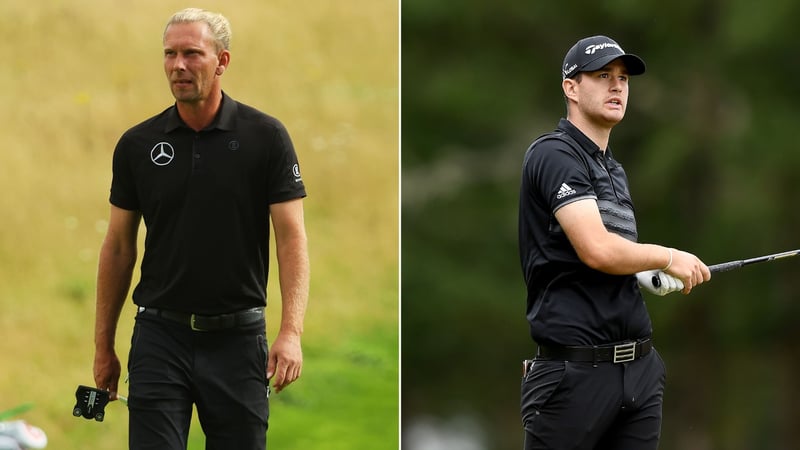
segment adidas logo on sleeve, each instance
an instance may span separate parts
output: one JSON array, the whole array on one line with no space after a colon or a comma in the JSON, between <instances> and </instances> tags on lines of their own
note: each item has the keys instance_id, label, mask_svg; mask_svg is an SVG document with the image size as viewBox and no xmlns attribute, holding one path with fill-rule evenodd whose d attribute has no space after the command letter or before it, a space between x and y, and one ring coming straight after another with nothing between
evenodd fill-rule
<instances>
[{"instance_id":1,"label":"adidas logo on sleeve","mask_svg":"<svg viewBox=\"0 0 800 450\"><path fill-rule=\"evenodd\" d=\"M559 190L557 195L557 199L562 199L569 196L576 194L577 192L567 184L566 183L562 183Z\"/></svg>"}]
</instances>

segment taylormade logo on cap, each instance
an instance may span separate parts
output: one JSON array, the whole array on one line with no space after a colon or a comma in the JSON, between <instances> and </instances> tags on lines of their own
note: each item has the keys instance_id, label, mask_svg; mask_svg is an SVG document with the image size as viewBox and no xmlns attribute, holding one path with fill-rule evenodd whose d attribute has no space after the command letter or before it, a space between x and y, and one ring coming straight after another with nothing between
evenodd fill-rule
<instances>
[{"instance_id":1,"label":"taylormade logo on cap","mask_svg":"<svg viewBox=\"0 0 800 450\"><path fill-rule=\"evenodd\" d=\"M597 50L601 50L607 48L614 48L619 49L620 53L624 53L624 51L618 44L611 42L601 43L603 44L594 45L590 45L586 47L585 54L594 54Z\"/></svg>"}]
</instances>

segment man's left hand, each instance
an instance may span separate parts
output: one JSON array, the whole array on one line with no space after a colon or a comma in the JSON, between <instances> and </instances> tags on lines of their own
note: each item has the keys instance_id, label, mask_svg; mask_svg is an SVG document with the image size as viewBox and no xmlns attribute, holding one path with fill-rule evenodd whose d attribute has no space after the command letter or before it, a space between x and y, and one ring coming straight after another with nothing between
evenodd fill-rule
<instances>
[{"instance_id":1,"label":"man's left hand","mask_svg":"<svg viewBox=\"0 0 800 450\"><path fill-rule=\"evenodd\" d=\"M650 270L637 273L636 275L639 286L644 289L656 295L663 296L672 292L683 290L684 286L683 282L679 279L660 270Z\"/></svg>"},{"instance_id":2,"label":"man's left hand","mask_svg":"<svg viewBox=\"0 0 800 450\"><path fill-rule=\"evenodd\" d=\"M278 393L301 376L303 361L300 336L289 333L279 332L274 344L269 349L269 357L267 371L267 379L273 379L273 386L277 394Z\"/></svg>"}]
</instances>

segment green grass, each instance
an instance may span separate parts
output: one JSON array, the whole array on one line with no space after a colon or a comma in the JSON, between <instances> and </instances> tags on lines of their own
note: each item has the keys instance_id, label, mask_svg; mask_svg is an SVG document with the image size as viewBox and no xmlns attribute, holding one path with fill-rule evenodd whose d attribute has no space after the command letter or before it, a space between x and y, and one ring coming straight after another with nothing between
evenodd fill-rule
<instances>
[{"instance_id":1,"label":"green grass","mask_svg":"<svg viewBox=\"0 0 800 450\"><path fill-rule=\"evenodd\" d=\"M389 350L385 343L394 339L383 330L376 330L368 334L353 336L341 344L308 349L308 359L316 362L307 365L308 375L304 375L304 388L296 391L285 391L272 397L272 406L275 417L271 424L270 438L277 448L291 448L295 449L318 448L350 450L354 449L397 448L397 439L390 438L398 432L397 420L387 411L397 412L398 391L397 352ZM327 441L327 445L320 447L314 446ZM305 430L300 435L295 432L299 429Z\"/></svg>"},{"instance_id":2,"label":"green grass","mask_svg":"<svg viewBox=\"0 0 800 450\"><path fill-rule=\"evenodd\" d=\"M296 386L271 396L270 403L271 411L269 445L281 449L369 450L398 448L398 424L396 416L398 407L398 378L396 345L386 345L397 338L385 328L377 328L362 334L349 336L345 342L309 345L305 349L304 375ZM204 440L196 419L192 426L190 448L203 448Z\"/></svg>"},{"instance_id":3,"label":"green grass","mask_svg":"<svg viewBox=\"0 0 800 450\"><path fill-rule=\"evenodd\" d=\"M272 449L389 449L398 448L398 2L243 0L234 3L210 0L199 6L225 13L233 24L232 61L222 86L233 97L281 119L287 126L299 155L309 197L305 201L312 271L311 292L303 339L305 356L303 378L273 398L269 437ZM110 404L103 424L72 417L76 385L92 383L94 296L97 255L107 224L112 149L123 131L173 103L161 67L161 32L169 14L188 5L176 0L146 0L129 4L97 0L0 2L0 35L5 58L0 70L5 107L0 109L0 133L5 149L0 154L0 209L4 214L0 236L0 317L3 347L0 358L0 412L31 402L35 406L17 416L45 429L52 448L63 450L93 448L111 450L127 448L127 410L119 403ZM268 337L274 340L280 313L277 272L273 269L269 290ZM117 350L125 367L134 312L130 302L124 310L117 336ZM195 421L189 449L202 448L202 434Z\"/></svg>"}]
</instances>

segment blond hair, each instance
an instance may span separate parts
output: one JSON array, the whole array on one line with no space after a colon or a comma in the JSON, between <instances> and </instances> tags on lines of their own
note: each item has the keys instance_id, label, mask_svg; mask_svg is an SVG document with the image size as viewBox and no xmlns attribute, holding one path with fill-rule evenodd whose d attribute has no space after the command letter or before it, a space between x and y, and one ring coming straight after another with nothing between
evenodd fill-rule
<instances>
[{"instance_id":1,"label":"blond hair","mask_svg":"<svg viewBox=\"0 0 800 450\"><path fill-rule=\"evenodd\" d=\"M208 11L197 8L189 8L176 12L169 20L164 31L164 37L166 37L166 32L170 25L181 23L188 23L201 22L207 25L213 36L216 49L217 52L230 49L231 29L229 21L221 14Z\"/></svg>"}]
</instances>

